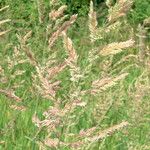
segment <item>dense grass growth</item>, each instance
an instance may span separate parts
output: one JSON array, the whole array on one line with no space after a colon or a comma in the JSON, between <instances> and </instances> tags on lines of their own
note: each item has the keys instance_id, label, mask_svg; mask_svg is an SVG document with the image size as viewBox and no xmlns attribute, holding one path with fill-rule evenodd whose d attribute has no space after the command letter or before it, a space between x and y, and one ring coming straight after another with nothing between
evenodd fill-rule
<instances>
[{"instance_id":1,"label":"dense grass growth","mask_svg":"<svg viewBox=\"0 0 150 150\"><path fill-rule=\"evenodd\" d=\"M143 1L142 6L140 0L133 2L132 0L116 1L107 0L102 6L94 5L93 1L89 1L85 11L79 13L79 15L73 13L78 11L64 5L66 1L53 0L49 1L39 0L34 1L18 0L14 1L10 0L1 0L0 17L0 100L0 150L43 150L47 149L66 150L78 149L87 150L150 150L150 92L150 68L149 27L150 23L149 16L149 7L147 1ZM142 12L141 7L146 8L146 12Z\"/></svg>"}]
</instances>

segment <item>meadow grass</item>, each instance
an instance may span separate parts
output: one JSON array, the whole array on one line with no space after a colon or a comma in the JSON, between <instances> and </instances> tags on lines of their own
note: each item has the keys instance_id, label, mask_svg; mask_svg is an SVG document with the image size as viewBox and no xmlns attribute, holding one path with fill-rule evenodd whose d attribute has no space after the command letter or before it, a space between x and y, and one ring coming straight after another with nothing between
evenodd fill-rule
<instances>
[{"instance_id":1,"label":"meadow grass","mask_svg":"<svg viewBox=\"0 0 150 150\"><path fill-rule=\"evenodd\" d=\"M74 149L105 150L150 150L150 144L149 140L150 134L150 95L149 91L150 85L150 75L149 70L150 66L148 46L145 41L144 46L146 54L139 53L140 47L138 46L139 40L142 36L137 37L139 30L134 29L129 23L125 15L131 6L127 4L127 8L118 10L118 5L115 5L114 10L108 3L108 23L101 25L97 22L96 15L91 2L90 9L89 18L78 18L75 23L76 16L72 16L72 21L69 16L64 17L62 16L65 7L61 8L60 3L51 3L51 5L45 2L45 8L40 5L43 1L32 2L24 7L21 1L18 6L13 8L14 4L7 0L7 5L11 5L2 12L2 20L9 19L9 23L5 23L2 27L2 32L12 30L0 37L0 74L1 83L0 88L7 91L0 93L0 149L15 150L57 149L64 150ZM54 123L54 129L49 122L54 119L47 116L43 117L43 112L47 113L52 117L61 118L60 123ZM44 78L46 74L52 83L56 81L61 81L59 90L57 87L57 82L53 89L48 87L54 86L46 82ZM7 92L11 89L15 90L15 95L22 100L16 103L16 97L12 97L12 91ZM70 104L76 107L72 112L68 111ZM19 13L19 9L21 11L20 15L13 16L12 12L16 10L15 14ZM49 125L43 125L41 121L48 121ZM118 19L122 24L115 24ZM120 126L128 126L124 130ZM56 14L51 10L58 10ZM144 62L139 55L143 55ZM64 62L66 60L64 67L61 66ZM58 16L64 19L59 18L57 23ZM56 74L53 79L53 73ZM48 17L49 11L51 13ZM19 72L21 70L26 72ZM64 22L66 23L63 27ZM22 63L18 62L25 61Z\"/></svg>"}]
</instances>

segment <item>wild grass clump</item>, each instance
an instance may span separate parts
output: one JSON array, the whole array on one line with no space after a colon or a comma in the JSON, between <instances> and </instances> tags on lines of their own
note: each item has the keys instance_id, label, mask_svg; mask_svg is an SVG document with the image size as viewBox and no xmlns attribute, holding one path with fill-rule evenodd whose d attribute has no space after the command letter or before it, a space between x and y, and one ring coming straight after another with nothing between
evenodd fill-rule
<instances>
[{"instance_id":1,"label":"wild grass clump","mask_svg":"<svg viewBox=\"0 0 150 150\"><path fill-rule=\"evenodd\" d=\"M48 47L51 52L57 41L59 37L63 39L64 48L68 57L61 64L55 65L57 60L52 60L48 59L45 66L41 66L32 53L29 49L27 45L27 39L28 35L31 36L30 32L22 38L20 38L20 45L27 55L31 64L36 68L36 73L33 77L35 87L43 97L49 99L53 101L53 105L49 107L49 109L43 113L44 120L40 120L36 113L33 117L32 120L38 128L37 134L35 135L34 139L37 139L38 135L43 129L47 131L47 135L45 137L42 141L35 141L41 147L49 147L53 148L70 147L71 149L78 148L90 147L91 144L106 137L112 133L128 125L128 122L123 121L119 124L100 132L98 124L94 126L93 125L88 129L83 129L77 133L72 130L79 125L80 118L85 112L85 111L89 106L88 101L84 98L86 94L91 95L91 96L106 91L110 88L118 83L119 81L124 79L129 73L123 73L117 76L113 77L106 75L109 77L93 80L90 84L88 90L84 89L85 79L90 74L86 72L93 68L92 67L93 60L96 58L94 55L87 59L87 65L85 68L81 68L79 64L77 51L74 47L73 41L67 36L67 31L72 24L76 21L77 15L71 16L69 20L65 21L64 18L63 13L66 9L65 5L58 8L55 4L51 4L52 8L57 8L52 10L49 14L50 22L50 26L56 31L52 31L48 39ZM134 41L130 40L125 42L115 43L110 44L106 46L101 50L98 48L94 47L95 38L97 34L97 24L96 13L93 8L93 2L91 1L89 16L89 24L90 38L93 52L95 48L95 55L100 56L107 56L114 55L122 51L122 49L128 48L134 46ZM65 97L68 99L63 100L56 94L60 89L60 85L61 81L58 81L54 78L64 70L69 70L70 74L70 86L68 90L68 93ZM105 106L106 112L110 106ZM88 53L92 54L92 50ZM103 118L100 119L103 120Z\"/></svg>"},{"instance_id":2,"label":"wild grass clump","mask_svg":"<svg viewBox=\"0 0 150 150\"><path fill-rule=\"evenodd\" d=\"M14 99L16 103L10 106L11 109L28 113L28 108L21 105L23 99L18 96L14 91L24 84L25 80L15 80L18 76L22 76L27 71L21 66L25 64L33 68L31 71L32 76L31 85L32 96L38 96L43 101L51 101L47 109L38 114L39 110L35 110L30 120L34 124L35 132L34 132L24 138L37 145L39 149L95 149L95 143L99 145L99 147L103 147L103 141L116 132L123 130L123 128L130 126L129 121L122 119L116 123L105 124L109 113L112 108L119 106L120 101L126 93L131 96L132 102L133 113L132 119L135 120L137 111L136 109L145 104L140 101L143 97L149 88L149 74L148 69L150 65L148 59L143 63L144 66L143 73L138 76L126 89L124 86L127 77L130 75L129 70L132 66L136 66L140 71L141 67L138 63L146 57L140 50L138 55L128 54L123 58L121 54L131 49L134 49L136 43L133 37L119 41L114 41L110 43L102 42L109 34L113 34L119 28L121 28L121 18L125 16L134 2L129 0L119 1L114 5L107 1L106 4L109 9L106 24L102 26L99 26L96 13L93 6L93 1L90 2L90 6L88 22L89 37L88 37L90 45L88 53L84 62L84 68L81 64L81 58L80 54L77 50L78 46L75 45L69 34L72 25L76 22L78 16L77 14L70 16L64 14L67 9L66 5L60 6L59 0L52 0L50 3L51 10L48 16L48 22L44 16L45 12L44 3L42 0L37 0L38 13L39 17L39 23L45 27L43 35L45 39L43 47L42 54L40 58L36 56L36 52L32 51L31 41L35 39L33 31L28 31L25 35L17 34L18 44L14 46L13 54L6 59L6 65L10 71L7 72L3 64L0 68L1 80L5 82L1 85L0 92L10 99ZM136 62L131 62L125 67L120 69L121 64L126 62L134 57ZM59 43L64 56L63 58L58 58L60 50L55 49ZM99 60L100 60L98 73L93 73L95 66ZM114 63L114 58L119 56L120 60ZM0 22L0 25L9 21L11 20L5 20ZM132 147L134 143L128 143L128 147ZM136 103L135 103L136 97L140 100ZM67 81L67 84L63 84L63 80ZM141 50L144 46L140 44L140 48ZM144 42L140 38L139 43ZM135 90L133 95L132 92L133 88ZM62 79L62 75L66 75ZM5 8L0 9L0 10L4 10ZM6 33L8 31L2 31ZM141 114L143 114L141 109Z\"/></svg>"}]
</instances>

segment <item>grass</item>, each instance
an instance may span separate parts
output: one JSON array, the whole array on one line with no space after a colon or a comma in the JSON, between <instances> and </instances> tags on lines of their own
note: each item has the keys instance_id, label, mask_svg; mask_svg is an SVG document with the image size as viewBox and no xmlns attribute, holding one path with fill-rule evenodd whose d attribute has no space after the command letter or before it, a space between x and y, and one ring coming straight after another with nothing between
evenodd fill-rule
<instances>
[{"instance_id":1,"label":"grass","mask_svg":"<svg viewBox=\"0 0 150 150\"><path fill-rule=\"evenodd\" d=\"M19 103L4 94L0 94L0 149L15 150L31 149L36 150L41 148L66 150L76 148L96 150L146 150L150 149L150 144L149 140L150 132L150 104L149 100L150 96L149 89L150 85L149 62L149 56L144 56L144 63L137 59L132 59L131 54L139 57L138 46L138 38L134 36L137 34L125 18L119 18L122 24L107 34L103 31L108 27L104 25L97 25L91 2L91 14L92 22L87 22L87 18L78 18L76 23L71 26L66 34L58 38L54 47L49 48L48 41L54 31L48 30L47 26L52 24L52 28L56 27L53 21L48 19L48 11L50 7L53 9L58 8L58 6L45 4L45 17L44 23L41 23L43 18L43 12L38 13L39 10L36 2L30 2L26 4L22 2L13 2L6 0L6 4L10 5L9 9L2 13L2 19L11 18L11 22L3 25L2 31L12 30L0 38L0 58L1 66L5 70L0 72L1 81L5 81L4 76L8 82L0 84L0 89L15 89L15 94L23 100ZM44 83L43 79L40 77L40 73L45 75L51 68L44 70L43 68L48 60L53 60L53 57L56 58L54 65L58 66L64 62L64 58L68 60L67 67L53 78L49 81L61 81L60 88L53 97L46 97L47 91L40 83ZM35 125L42 123L37 119L44 120L43 112L55 109L60 111L58 115L49 112L52 117L57 117L67 111L67 115L61 116L61 123L56 124L56 131L51 128L50 132L48 126L42 126L41 130ZM115 42L126 41L131 38L135 40L135 46L121 51L119 50L127 47ZM90 136L85 136L77 137L83 128L86 134L86 129L90 129L96 126L96 132ZM117 129L116 125L126 121L128 124L127 128L123 129L119 127ZM71 113L66 108L70 102L76 106ZM84 142L91 141L93 136L99 139L82 145L81 141ZM106 53L109 43L113 43L112 49ZM116 65L119 61L129 56L123 63ZM129 73L125 78L121 78L120 74ZM24 60L28 63L18 64L19 60ZM26 72L18 75L18 70L22 70ZM58 138L63 144L57 145ZM108 55L103 57L103 51ZM84 78L77 76L84 74ZM26 34L31 30L32 34ZM29 36L25 41L25 35ZM17 51L13 52L15 46ZM61 101L54 101L59 98ZM111 15L115 16L111 11L110 12ZM17 65L11 65L13 63L17 63ZM16 84L20 88L15 88ZM82 95L82 91L87 93ZM42 18L39 19L39 13ZM52 118L46 118L51 121ZM101 40L100 34L103 36ZM38 65L34 60L38 61ZM49 65L53 68L53 64ZM93 81L97 81L94 85ZM79 102L75 102L78 98ZM15 4L19 5L16 8ZM59 28L62 24L60 22ZM118 51L114 53L117 48ZM70 144L66 146L65 143ZM89 91L94 93L93 95Z\"/></svg>"}]
</instances>

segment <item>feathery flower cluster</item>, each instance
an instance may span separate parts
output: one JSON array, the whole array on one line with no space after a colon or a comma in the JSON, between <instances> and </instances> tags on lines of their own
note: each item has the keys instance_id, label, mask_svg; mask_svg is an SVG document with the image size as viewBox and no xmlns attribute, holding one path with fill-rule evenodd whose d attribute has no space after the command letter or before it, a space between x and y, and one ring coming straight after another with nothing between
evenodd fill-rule
<instances>
[{"instance_id":1,"label":"feathery flower cluster","mask_svg":"<svg viewBox=\"0 0 150 150\"><path fill-rule=\"evenodd\" d=\"M133 3L133 0L118 0L115 5L109 8L109 12L108 19L109 23L112 23L116 21L121 17L125 16L126 14L130 9Z\"/></svg>"},{"instance_id":2,"label":"feathery flower cluster","mask_svg":"<svg viewBox=\"0 0 150 150\"><path fill-rule=\"evenodd\" d=\"M134 46L134 42L131 38L130 40L123 42L117 43L113 43L109 44L106 46L101 50L100 51L100 55L104 56L113 55L114 55L121 52L123 49L133 47Z\"/></svg>"},{"instance_id":3,"label":"feathery flower cluster","mask_svg":"<svg viewBox=\"0 0 150 150\"><path fill-rule=\"evenodd\" d=\"M39 22L42 23L44 22L44 19L45 15L44 17L45 13L44 15L45 11L44 2L43 0L37 0L37 4L39 17Z\"/></svg>"},{"instance_id":4,"label":"feathery flower cluster","mask_svg":"<svg viewBox=\"0 0 150 150\"><path fill-rule=\"evenodd\" d=\"M6 19L1 21L0 22L0 26L11 21L10 19ZM5 30L7 31L2 31L0 32L0 36L4 35L5 34L11 30ZM9 8L9 6L6 6L2 8L1 7L0 12L1 12Z\"/></svg>"}]
</instances>

